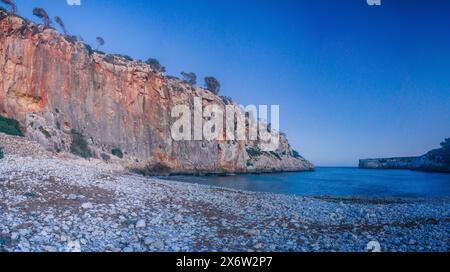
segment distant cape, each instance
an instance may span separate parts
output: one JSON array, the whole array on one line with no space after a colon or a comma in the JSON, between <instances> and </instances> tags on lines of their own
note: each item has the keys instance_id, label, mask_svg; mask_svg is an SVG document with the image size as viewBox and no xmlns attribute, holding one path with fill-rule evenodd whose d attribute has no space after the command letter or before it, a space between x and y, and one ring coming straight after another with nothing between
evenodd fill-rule
<instances>
[{"instance_id":1,"label":"distant cape","mask_svg":"<svg viewBox=\"0 0 450 272\"><path fill-rule=\"evenodd\" d=\"M404 157L390 158L368 159L364 159L359 161L359 168L364 169L404 169L421 171L438 172L443 172L450 173L450 139L446 139L441 145L442 147L438 149L433 150L424 155L416 157Z\"/></svg>"}]
</instances>

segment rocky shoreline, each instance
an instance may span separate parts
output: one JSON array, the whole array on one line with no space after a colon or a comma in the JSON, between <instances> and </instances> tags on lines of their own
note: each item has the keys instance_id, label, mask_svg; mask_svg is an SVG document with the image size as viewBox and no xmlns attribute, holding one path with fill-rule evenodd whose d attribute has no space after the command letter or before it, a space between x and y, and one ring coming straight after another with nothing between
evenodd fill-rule
<instances>
[{"instance_id":1,"label":"rocky shoreline","mask_svg":"<svg viewBox=\"0 0 450 272\"><path fill-rule=\"evenodd\" d=\"M359 168L364 169L399 169L429 172L433 172L450 173L450 139L446 139L442 144L441 142L441 148L432 150L422 156L412 157L381 158L373 159L364 159L359 161Z\"/></svg>"},{"instance_id":2,"label":"rocky shoreline","mask_svg":"<svg viewBox=\"0 0 450 272\"><path fill-rule=\"evenodd\" d=\"M449 251L450 213L450 199L365 199L320 197L310 198L264 193L255 193L148 178L127 173L119 166L98 160L83 160L64 154L55 155L44 150L37 144L31 143L24 145L24 138L0 136L0 145L4 148L5 158L0 160L0 251L25 252L110 251L114 252L197 251L366 251L369 241L379 242L382 251Z\"/></svg>"},{"instance_id":3,"label":"rocky shoreline","mask_svg":"<svg viewBox=\"0 0 450 272\"><path fill-rule=\"evenodd\" d=\"M429 159L425 156L419 157L403 157L391 158L369 159L359 160L359 169L374 169L393 170L397 169L404 170L411 170L416 171L429 172L450 173L450 166L447 164L437 163Z\"/></svg>"}]
</instances>

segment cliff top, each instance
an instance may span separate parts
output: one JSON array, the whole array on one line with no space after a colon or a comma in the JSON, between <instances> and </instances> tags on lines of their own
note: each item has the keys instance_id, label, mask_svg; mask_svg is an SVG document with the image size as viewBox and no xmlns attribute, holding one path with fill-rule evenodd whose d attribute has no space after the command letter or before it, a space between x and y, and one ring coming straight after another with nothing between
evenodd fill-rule
<instances>
[{"instance_id":1,"label":"cliff top","mask_svg":"<svg viewBox=\"0 0 450 272\"><path fill-rule=\"evenodd\" d=\"M112 65L125 67L128 69L133 69L140 72L156 74L164 78L164 80L170 83L186 85L207 92L211 92L205 88L197 85L193 86L184 80L172 75L167 75L163 72L157 70L142 60L136 59L124 54L110 53L106 53L102 51L94 49L88 44L83 41L81 37L70 35L65 35L60 32L54 27L36 23L31 20L15 14L11 15L6 9L0 7L0 21L2 22L1 27L4 33L17 33L25 37L31 38L36 36L45 41L49 41L53 39L58 40L62 40L72 45L80 50L85 50L88 56L90 56L92 61L97 62L103 61ZM32 31L27 31L28 29Z\"/></svg>"}]
</instances>

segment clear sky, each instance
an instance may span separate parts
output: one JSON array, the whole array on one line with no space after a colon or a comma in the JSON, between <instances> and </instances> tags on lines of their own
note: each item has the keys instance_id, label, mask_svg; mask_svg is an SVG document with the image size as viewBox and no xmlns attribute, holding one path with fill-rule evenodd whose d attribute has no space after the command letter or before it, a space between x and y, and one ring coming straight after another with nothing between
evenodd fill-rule
<instances>
[{"instance_id":1,"label":"clear sky","mask_svg":"<svg viewBox=\"0 0 450 272\"><path fill-rule=\"evenodd\" d=\"M100 35L107 41L102 51L125 54L141 60L156 56L166 67L169 75L178 75L182 71L194 71L201 79L206 75L215 75L222 83L222 94L230 97L242 104L280 104L281 130L286 132L294 148L317 165L330 166L357 166L358 158L418 155L438 146L445 137L450 137L450 0L383 0L380 7L367 6L366 0L193 0L82 0L82 6L68 6L65 0L16 0L20 15L31 18L32 7L44 7L52 17L58 15L63 18L70 33L80 35L91 45L95 45L95 38Z\"/></svg>"}]
</instances>

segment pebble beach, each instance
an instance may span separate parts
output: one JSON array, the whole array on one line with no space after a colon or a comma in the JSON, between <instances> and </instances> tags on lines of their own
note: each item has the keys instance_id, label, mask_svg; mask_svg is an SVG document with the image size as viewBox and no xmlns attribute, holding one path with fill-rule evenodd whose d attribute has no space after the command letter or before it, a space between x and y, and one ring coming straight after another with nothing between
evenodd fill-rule
<instances>
[{"instance_id":1,"label":"pebble beach","mask_svg":"<svg viewBox=\"0 0 450 272\"><path fill-rule=\"evenodd\" d=\"M0 146L4 148L5 157L0 160L0 252L186 252L221 251L256 252L260 251L277 252L319 252L323 251L360 252L376 250L394 252L448 252L450 243L450 198L385 198L381 199L361 198L303 197L266 193L257 193L150 178L129 173L120 167L97 160L85 160L62 154L53 154L41 149L39 145L17 137L0 135Z\"/></svg>"}]
</instances>

